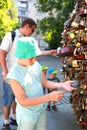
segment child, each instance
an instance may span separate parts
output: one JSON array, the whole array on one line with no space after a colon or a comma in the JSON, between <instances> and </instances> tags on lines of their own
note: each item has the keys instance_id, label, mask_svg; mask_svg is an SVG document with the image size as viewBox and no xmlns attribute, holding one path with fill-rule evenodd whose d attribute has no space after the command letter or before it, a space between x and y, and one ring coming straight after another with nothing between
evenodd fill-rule
<instances>
[{"instance_id":1,"label":"child","mask_svg":"<svg viewBox=\"0 0 87 130\"><path fill-rule=\"evenodd\" d=\"M47 72L48 72L49 76L48 80L56 82L60 82L60 81L56 75L57 75L58 71L55 69L51 67L50 67ZM57 102L53 101L52 104L52 108L55 112L56 111L58 110L55 104ZM52 102L48 102L47 109L46 110L50 111L50 103ZM53 91L58 89L48 89L48 93L52 92Z\"/></svg>"},{"instance_id":2,"label":"child","mask_svg":"<svg viewBox=\"0 0 87 130\"><path fill-rule=\"evenodd\" d=\"M50 81L46 80L46 79L43 73L42 74L41 66L37 61L37 56L38 56L43 52L41 52L35 39L31 37L22 37L24 38L20 38L17 43L16 46L15 54L14 54L16 58L18 58L17 62L15 63L8 74L6 78L7 83L9 83L14 94L15 95L17 104L16 109L16 114L18 127L17 130L46 130L46 121L45 106L45 102L52 101L60 101L64 95L64 92L66 91L55 91L48 94L44 95L43 90L43 86L46 88L63 88L67 90L68 91L72 91L73 89L70 85L74 82L72 81L67 81L63 83L57 83Z\"/></svg>"}]
</instances>

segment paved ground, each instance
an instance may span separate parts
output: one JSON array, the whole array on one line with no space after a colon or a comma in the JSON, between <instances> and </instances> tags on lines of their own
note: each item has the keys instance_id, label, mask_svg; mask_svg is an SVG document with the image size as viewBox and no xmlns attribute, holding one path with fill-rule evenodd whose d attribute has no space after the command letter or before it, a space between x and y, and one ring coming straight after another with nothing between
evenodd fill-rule
<instances>
[{"instance_id":1,"label":"paved ground","mask_svg":"<svg viewBox=\"0 0 87 130\"><path fill-rule=\"evenodd\" d=\"M69 103L69 99L70 93L65 93L64 98L62 99L63 100L57 103L58 111L56 112L52 110L50 111L45 112L47 113L47 126L46 130L80 130L79 126L76 123L76 115L75 117L74 112L72 108L71 109L71 104ZM60 71L62 65L59 60L58 58L50 56L46 56L42 57L39 57L38 61L43 65L46 65L51 67L53 66ZM2 119L3 115L2 108L2 100L3 96L2 83L1 78L2 80L1 69L0 67L0 130L2 126ZM63 77L60 73L59 71L58 76L61 80ZM16 130L16 127L11 127L11 130Z\"/></svg>"}]
</instances>

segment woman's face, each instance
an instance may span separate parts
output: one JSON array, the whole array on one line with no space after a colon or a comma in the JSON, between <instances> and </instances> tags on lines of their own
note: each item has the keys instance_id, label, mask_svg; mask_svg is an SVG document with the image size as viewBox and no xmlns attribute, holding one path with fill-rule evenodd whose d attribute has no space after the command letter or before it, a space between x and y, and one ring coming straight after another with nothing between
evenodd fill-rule
<instances>
[{"instance_id":1,"label":"woman's face","mask_svg":"<svg viewBox=\"0 0 87 130\"><path fill-rule=\"evenodd\" d=\"M32 57L34 58L26 59L25 60L26 65L30 65L30 66L34 64L36 62L37 58L38 57Z\"/></svg>"},{"instance_id":2,"label":"woman's face","mask_svg":"<svg viewBox=\"0 0 87 130\"><path fill-rule=\"evenodd\" d=\"M23 66L31 66L36 62L37 58L38 57L32 57L34 58L26 59L18 59L18 63L22 65Z\"/></svg>"}]
</instances>

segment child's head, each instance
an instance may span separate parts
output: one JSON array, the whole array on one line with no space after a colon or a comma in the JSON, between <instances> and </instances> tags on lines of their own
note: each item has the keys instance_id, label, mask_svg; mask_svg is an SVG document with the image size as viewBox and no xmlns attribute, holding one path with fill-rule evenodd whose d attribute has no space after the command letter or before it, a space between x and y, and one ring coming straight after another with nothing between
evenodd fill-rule
<instances>
[{"instance_id":1,"label":"child's head","mask_svg":"<svg viewBox=\"0 0 87 130\"><path fill-rule=\"evenodd\" d=\"M52 67L50 67L47 71L51 78L57 77L56 76L58 72L57 70Z\"/></svg>"},{"instance_id":2,"label":"child's head","mask_svg":"<svg viewBox=\"0 0 87 130\"><path fill-rule=\"evenodd\" d=\"M16 45L15 56L16 57L23 60L27 61L27 59L31 59L38 56L42 53L38 46L38 44L36 40L34 38L30 37L22 37L24 38L20 38L17 43Z\"/></svg>"}]
</instances>

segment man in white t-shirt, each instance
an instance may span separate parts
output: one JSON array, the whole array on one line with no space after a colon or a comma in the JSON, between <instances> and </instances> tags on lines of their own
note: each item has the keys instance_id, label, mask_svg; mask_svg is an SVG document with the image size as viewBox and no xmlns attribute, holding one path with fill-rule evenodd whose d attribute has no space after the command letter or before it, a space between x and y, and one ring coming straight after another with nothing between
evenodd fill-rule
<instances>
[{"instance_id":1,"label":"man in white t-shirt","mask_svg":"<svg viewBox=\"0 0 87 130\"><path fill-rule=\"evenodd\" d=\"M7 83L6 84L5 79L8 73L13 65L16 61L16 58L14 56L15 45L16 45L18 39L22 37L30 36L34 31L36 27L36 24L34 20L30 18L26 18L28 19L24 20L19 29L15 30L15 37L13 43L12 41L11 32L7 33L4 37L1 44L0 49L0 59L1 65L3 72L3 89L4 93L3 104L3 109L4 119L3 126L2 130L10 130L10 124L14 125L18 125L16 123L16 118L15 107L16 109L15 97L11 89ZM45 55L50 54L54 55L54 52L56 55L56 51L54 50L51 50L47 51L43 51L42 55ZM12 111L11 122L9 118L10 113L10 109L12 105Z\"/></svg>"}]
</instances>

